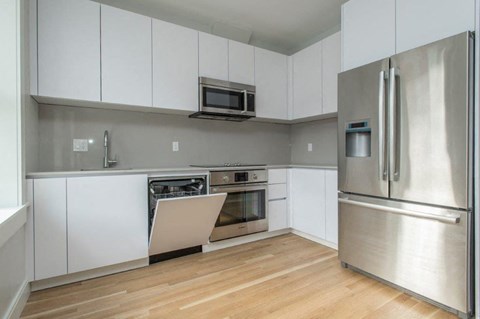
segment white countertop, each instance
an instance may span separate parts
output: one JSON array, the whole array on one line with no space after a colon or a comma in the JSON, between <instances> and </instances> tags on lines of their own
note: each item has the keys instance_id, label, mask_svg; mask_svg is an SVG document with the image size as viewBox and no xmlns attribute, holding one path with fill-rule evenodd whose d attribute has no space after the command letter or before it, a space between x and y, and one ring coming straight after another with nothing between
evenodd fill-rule
<instances>
[{"instance_id":1,"label":"white countertop","mask_svg":"<svg viewBox=\"0 0 480 319\"><path fill-rule=\"evenodd\" d=\"M189 167L168 167L166 168L151 168L129 169L114 168L108 169L89 170L77 171L65 171L43 172L35 172L27 173L26 178L31 179L65 177L101 176L116 175L138 174L159 175L181 175L186 173L191 174L206 174L210 171L238 170L238 167L220 167L208 169L209 168ZM249 166L240 168L243 169L260 169L264 168L268 169L289 168L322 169L338 170L336 166L326 165L314 165L292 164L286 164L284 165Z\"/></svg>"}]
</instances>

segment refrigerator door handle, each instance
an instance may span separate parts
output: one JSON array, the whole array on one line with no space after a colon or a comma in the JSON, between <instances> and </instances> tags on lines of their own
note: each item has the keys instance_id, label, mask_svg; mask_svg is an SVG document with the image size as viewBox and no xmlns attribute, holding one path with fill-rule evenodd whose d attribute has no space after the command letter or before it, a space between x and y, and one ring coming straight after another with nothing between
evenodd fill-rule
<instances>
[{"instance_id":1,"label":"refrigerator door handle","mask_svg":"<svg viewBox=\"0 0 480 319\"><path fill-rule=\"evenodd\" d=\"M399 180L399 172L397 168L397 123L397 79L399 76L398 68L392 67L389 73L389 99L388 104L389 108L388 113L388 120L389 134L388 138L389 150L389 179L391 182Z\"/></svg>"},{"instance_id":2,"label":"refrigerator door handle","mask_svg":"<svg viewBox=\"0 0 480 319\"><path fill-rule=\"evenodd\" d=\"M387 169L385 163L385 140L385 109L386 103L385 94L386 96L385 87L385 83L388 78L388 73L382 70L379 74L379 86L378 101L379 99L378 108L378 156L378 175L380 180L385 180L387 176Z\"/></svg>"},{"instance_id":3,"label":"refrigerator door handle","mask_svg":"<svg viewBox=\"0 0 480 319\"><path fill-rule=\"evenodd\" d=\"M396 214L414 217L419 218L428 219L437 221L452 224L458 224L460 221L460 216L456 215L447 216L441 215L437 215L420 212L413 211L404 209L391 207L363 202L356 201L345 198L338 198L338 202L341 203L353 205L367 208L376 210L385 211Z\"/></svg>"}]
</instances>

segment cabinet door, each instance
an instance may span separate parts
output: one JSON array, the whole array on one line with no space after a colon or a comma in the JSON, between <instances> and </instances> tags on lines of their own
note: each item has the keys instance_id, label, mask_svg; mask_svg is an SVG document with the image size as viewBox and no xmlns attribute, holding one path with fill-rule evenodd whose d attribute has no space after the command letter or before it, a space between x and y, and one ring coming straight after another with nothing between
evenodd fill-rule
<instances>
[{"instance_id":1,"label":"cabinet door","mask_svg":"<svg viewBox=\"0 0 480 319\"><path fill-rule=\"evenodd\" d=\"M285 199L287 196L287 188L286 184L269 184L268 187L268 199L271 200Z\"/></svg>"},{"instance_id":2,"label":"cabinet door","mask_svg":"<svg viewBox=\"0 0 480 319\"><path fill-rule=\"evenodd\" d=\"M293 228L307 234L315 236L321 239L325 239L325 173L323 170L311 169L292 169L292 175L290 193L291 195Z\"/></svg>"},{"instance_id":3,"label":"cabinet door","mask_svg":"<svg viewBox=\"0 0 480 319\"><path fill-rule=\"evenodd\" d=\"M268 215L269 231L273 231L288 228L287 211L287 199L282 200L268 201Z\"/></svg>"},{"instance_id":4,"label":"cabinet door","mask_svg":"<svg viewBox=\"0 0 480 319\"><path fill-rule=\"evenodd\" d=\"M256 116L264 118L280 119L284 120L288 119L287 98L287 90L288 82L287 56L274 52L258 48L255 48L255 75L256 95L255 99L256 105Z\"/></svg>"},{"instance_id":5,"label":"cabinet door","mask_svg":"<svg viewBox=\"0 0 480 319\"><path fill-rule=\"evenodd\" d=\"M337 86L337 76L341 69L341 35L339 31L333 35L328 37L322 41L322 80L323 90L323 114L337 112L337 97L338 93Z\"/></svg>"},{"instance_id":6,"label":"cabinet door","mask_svg":"<svg viewBox=\"0 0 480 319\"><path fill-rule=\"evenodd\" d=\"M43 0L38 2L38 95L83 100L100 101L100 7L98 3L86 0Z\"/></svg>"},{"instance_id":7,"label":"cabinet door","mask_svg":"<svg viewBox=\"0 0 480 319\"><path fill-rule=\"evenodd\" d=\"M68 208L68 271L72 273L148 257L147 186L147 175L126 175L124 176L84 177L76 178L69 178L67 182L68 194L67 198Z\"/></svg>"},{"instance_id":8,"label":"cabinet door","mask_svg":"<svg viewBox=\"0 0 480 319\"><path fill-rule=\"evenodd\" d=\"M153 57L153 105L156 107L193 111L198 110L198 32L193 30L158 20L152 19Z\"/></svg>"},{"instance_id":9,"label":"cabinet door","mask_svg":"<svg viewBox=\"0 0 480 319\"><path fill-rule=\"evenodd\" d=\"M268 184L283 184L287 183L287 169L285 168L282 168L278 169L269 169L268 172Z\"/></svg>"},{"instance_id":10,"label":"cabinet door","mask_svg":"<svg viewBox=\"0 0 480 319\"><path fill-rule=\"evenodd\" d=\"M147 106L152 106L152 69L151 18L108 6L101 5L101 42L102 48L101 52L102 62L102 102Z\"/></svg>"},{"instance_id":11,"label":"cabinet door","mask_svg":"<svg viewBox=\"0 0 480 319\"><path fill-rule=\"evenodd\" d=\"M342 5L342 70L347 70L376 61L395 54L395 0L352 0Z\"/></svg>"},{"instance_id":12,"label":"cabinet door","mask_svg":"<svg viewBox=\"0 0 480 319\"><path fill-rule=\"evenodd\" d=\"M67 245L66 178L52 178L50 179L40 179L34 180L34 240L35 280L39 280L43 279L67 274Z\"/></svg>"},{"instance_id":13,"label":"cabinet door","mask_svg":"<svg viewBox=\"0 0 480 319\"><path fill-rule=\"evenodd\" d=\"M322 114L322 43L319 42L297 53L293 57L293 95L294 101L293 118L295 119L318 115Z\"/></svg>"},{"instance_id":14,"label":"cabinet door","mask_svg":"<svg viewBox=\"0 0 480 319\"><path fill-rule=\"evenodd\" d=\"M201 32L199 32L199 76L228 81L228 40L220 37Z\"/></svg>"},{"instance_id":15,"label":"cabinet door","mask_svg":"<svg viewBox=\"0 0 480 319\"><path fill-rule=\"evenodd\" d=\"M325 173L326 200L325 206L326 208L326 240L333 243L338 244L338 203L337 170L326 170Z\"/></svg>"},{"instance_id":16,"label":"cabinet door","mask_svg":"<svg viewBox=\"0 0 480 319\"><path fill-rule=\"evenodd\" d=\"M475 29L475 0L464 0L460 1L456 0L424 0L420 1L412 0L396 0L396 51L398 53L460 33L466 31Z\"/></svg>"},{"instance_id":17,"label":"cabinet door","mask_svg":"<svg viewBox=\"0 0 480 319\"><path fill-rule=\"evenodd\" d=\"M255 60L254 47L246 44L234 41L229 40L229 51L228 49L229 57L229 81L234 82L252 85L255 85Z\"/></svg>"}]
</instances>

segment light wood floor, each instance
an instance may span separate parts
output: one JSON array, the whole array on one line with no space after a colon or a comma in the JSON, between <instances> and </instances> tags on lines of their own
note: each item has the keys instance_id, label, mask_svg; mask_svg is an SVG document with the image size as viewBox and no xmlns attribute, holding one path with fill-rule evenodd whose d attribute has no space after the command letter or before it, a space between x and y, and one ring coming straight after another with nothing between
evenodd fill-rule
<instances>
[{"instance_id":1,"label":"light wood floor","mask_svg":"<svg viewBox=\"0 0 480 319\"><path fill-rule=\"evenodd\" d=\"M398 291L390 287L340 266L336 251L294 235L289 234L278 237L204 254L192 255L156 264L140 269L32 293L22 314L22 318L204 318L210 319L257 318L396 318L457 318L447 312Z\"/></svg>"}]
</instances>

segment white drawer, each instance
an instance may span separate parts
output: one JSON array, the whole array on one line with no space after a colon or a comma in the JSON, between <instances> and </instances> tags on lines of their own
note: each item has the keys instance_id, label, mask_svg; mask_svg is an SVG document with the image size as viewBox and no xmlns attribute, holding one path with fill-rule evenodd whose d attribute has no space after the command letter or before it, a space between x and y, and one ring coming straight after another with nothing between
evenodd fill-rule
<instances>
[{"instance_id":1,"label":"white drawer","mask_svg":"<svg viewBox=\"0 0 480 319\"><path fill-rule=\"evenodd\" d=\"M268 209L268 217L269 231L273 231L288 228L287 204L287 200L278 200L276 201L269 202Z\"/></svg>"},{"instance_id":2,"label":"white drawer","mask_svg":"<svg viewBox=\"0 0 480 319\"><path fill-rule=\"evenodd\" d=\"M273 185L269 185L268 188L268 199L271 200L282 199L287 197L287 188L286 184L275 184Z\"/></svg>"},{"instance_id":3,"label":"white drawer","mask_svg":"<svg viewBox=\"0 0 480 319\"><path fill-rule=\"evenodd\" d=\"M277 184L286 183L287 181L287 169L269 169L268 172L268 183L271 184Z\"/></svg>"}]
</instances>

